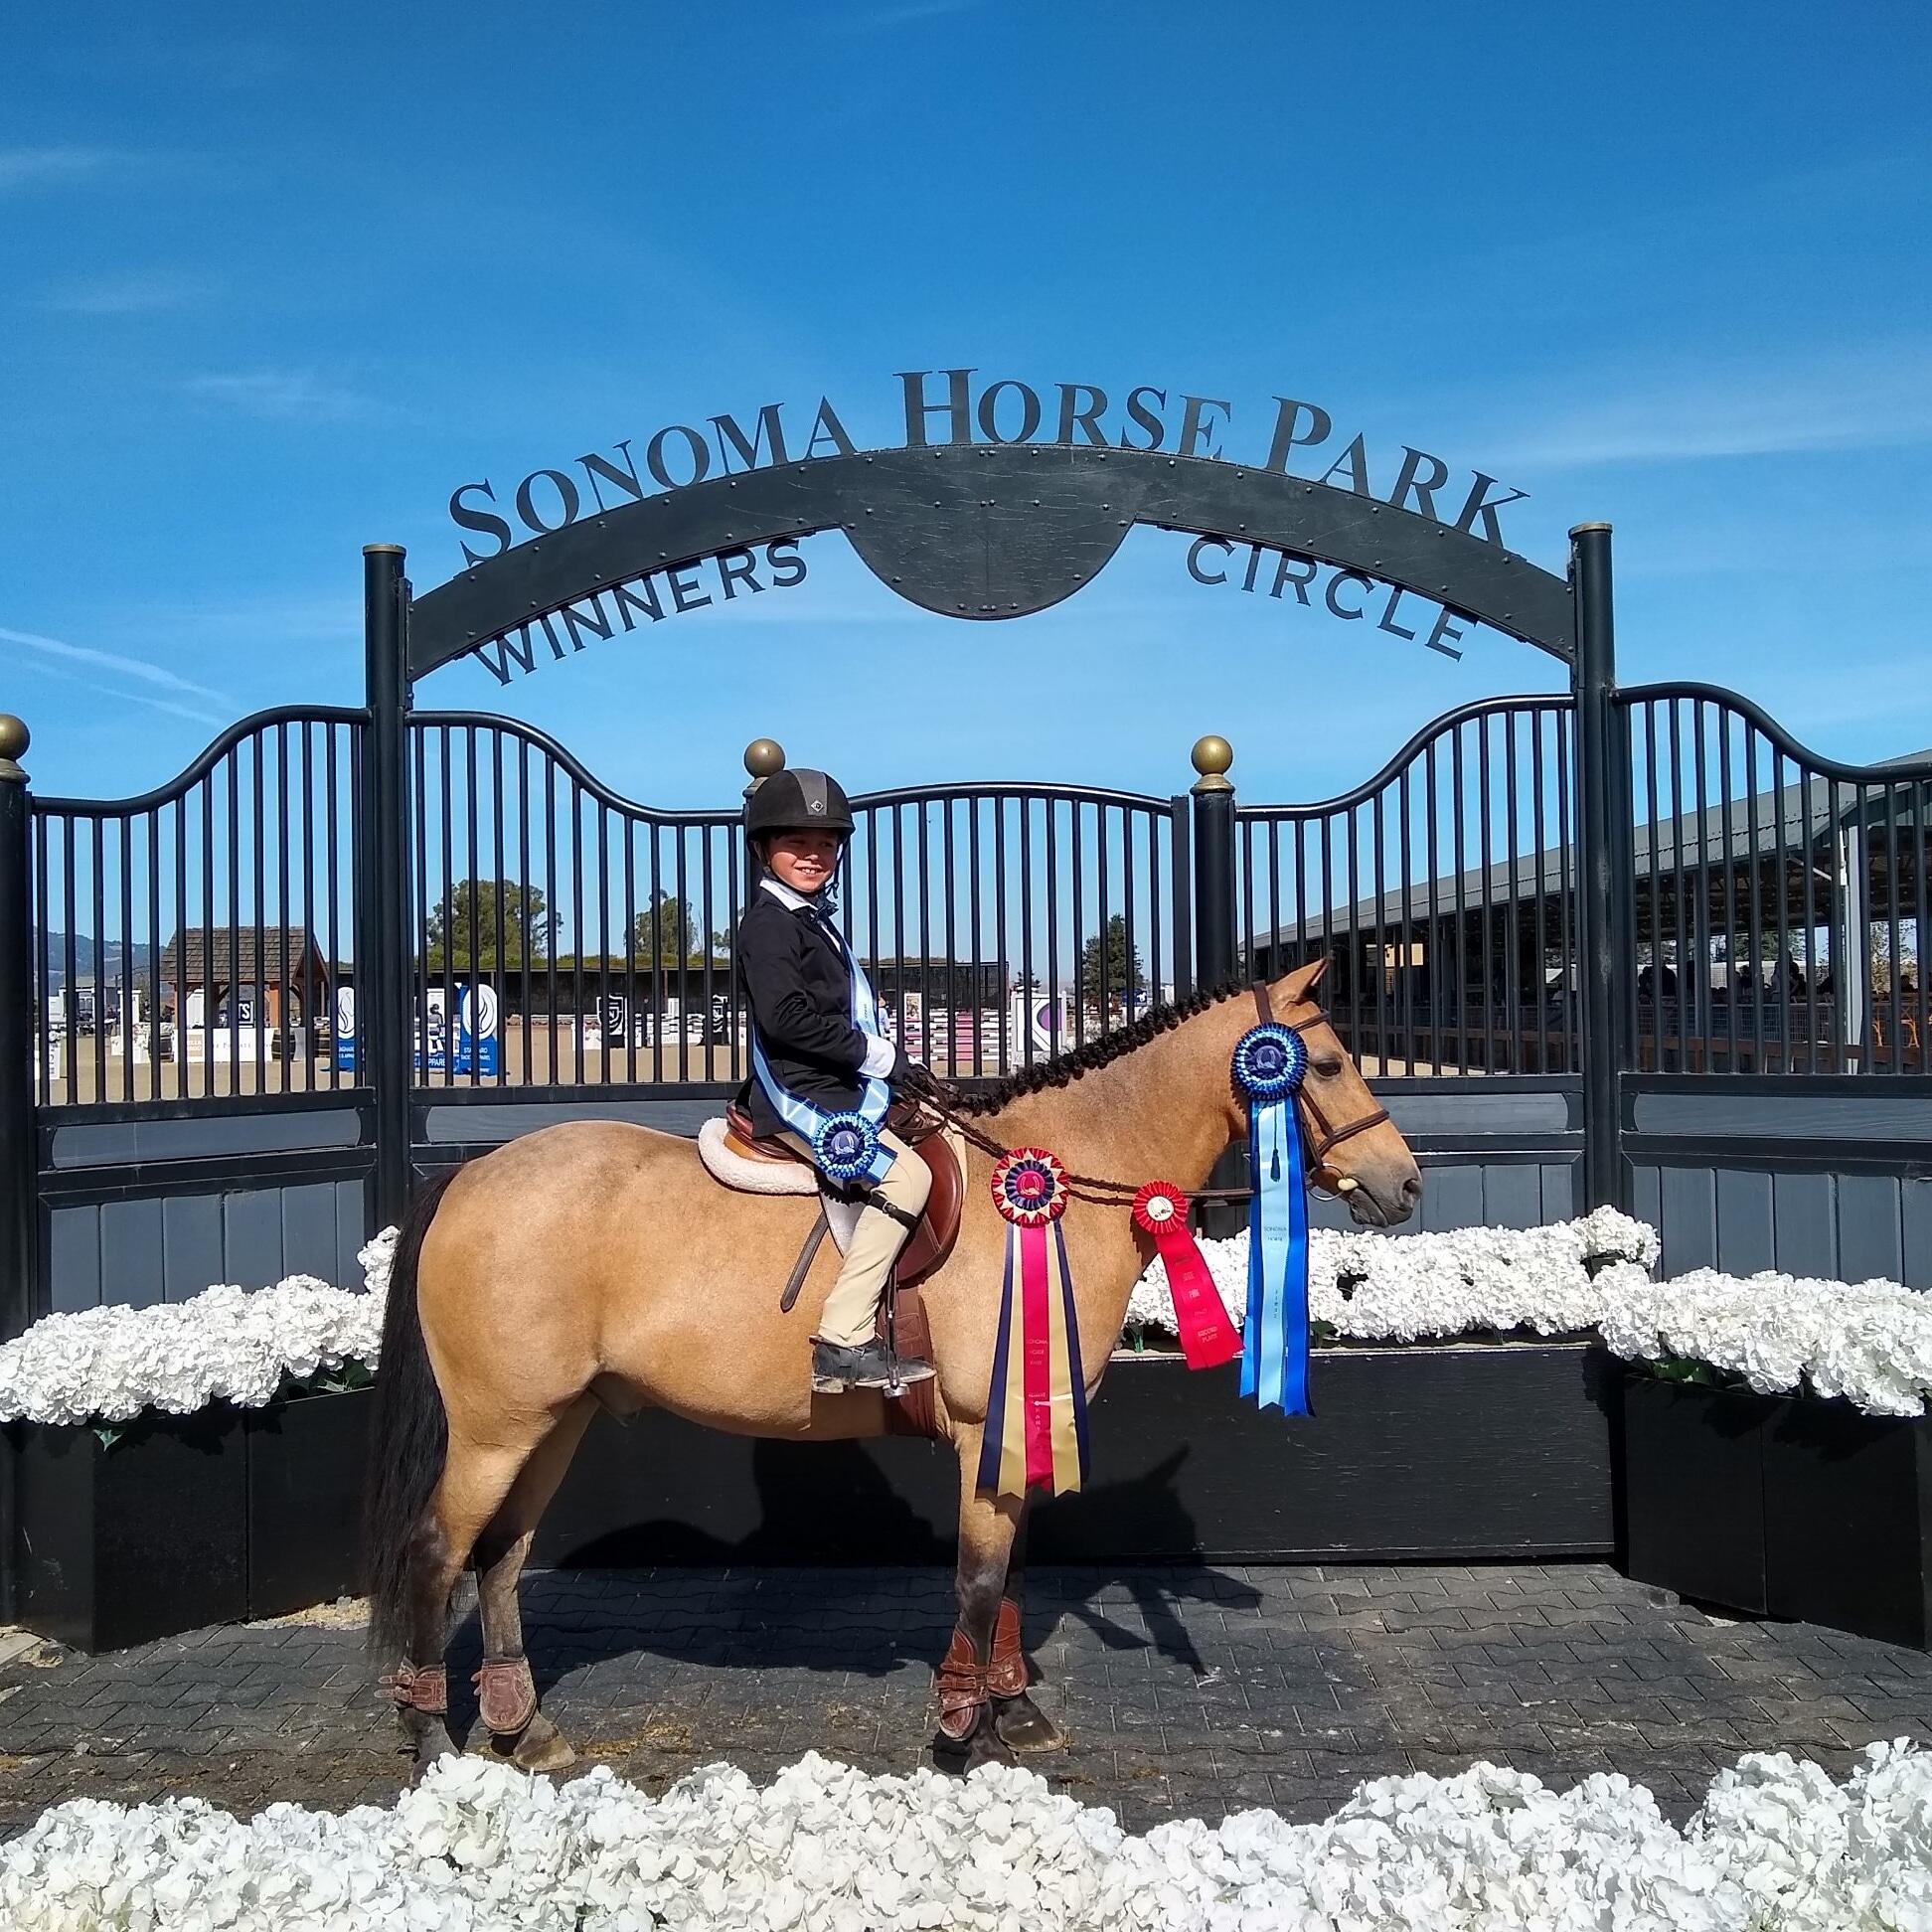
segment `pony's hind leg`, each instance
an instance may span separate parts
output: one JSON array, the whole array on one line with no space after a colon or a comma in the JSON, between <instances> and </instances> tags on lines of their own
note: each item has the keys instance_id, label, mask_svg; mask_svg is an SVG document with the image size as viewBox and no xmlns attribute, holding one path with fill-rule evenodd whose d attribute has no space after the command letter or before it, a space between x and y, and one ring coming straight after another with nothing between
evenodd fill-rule
<instances>
[{"instance_id":1,"label":"pony's hind leg","mask_svg":"<svg viewBox=\"0 0 1932 1932\"><path fill-rule=\"evenodd\" d=\"M484 1662L478 1677L479 1721L468 1748L511 1762L529 1772L555 1772L572 1764L575 1754L567 1740L541 1708L523 1641L519 1582L538 1523L560 1485L597 1403L587 1392L568 1408L525 1464L496 1515L478 1538L474 1558L478 1579Z\"/></svg>"},{"instance_id":2,"label":"pony's hind leg","mask_svg":"<svg viewBox=\"0 0 1932 1932\"><path fill-rule=\"evenodd\" d=\"M402 1667L387 1683L399 1705L402 1731L413 1752L415 1775L456 1748L448 1730L445 1665L451 1595L480 1533L498 1510L531 1453L530 1446L482 1450L461 1440L452 1431L432 1503L410 1537L408 1556L408 1645Z\"/></svg>"},{"instance_id":3,"label":"pony's hind leg","mask_svg":"<svg viewBox=\"0 0 1932 1932\"><path fill-rule=\"evenodd\" d=\"M994 1729L1000 1741L1014 1751L1028 1753L1058 1749L1064 1742L1062 1735L1030 1694L1031 1674L1024 1655L1022 1620L1030 1499L1022 1506L1020 1522L1009 1556L1002 1597L997 1612L989 1679Z\"/></svg>"}]
</instances>

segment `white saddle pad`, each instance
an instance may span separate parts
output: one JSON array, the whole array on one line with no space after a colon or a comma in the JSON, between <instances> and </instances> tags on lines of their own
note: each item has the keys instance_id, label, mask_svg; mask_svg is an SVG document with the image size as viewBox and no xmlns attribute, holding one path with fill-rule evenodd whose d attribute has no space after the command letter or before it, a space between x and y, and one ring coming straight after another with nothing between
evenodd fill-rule
<instances>
[{"instance_id":1,"label":"white saddle pad","mask_svg":"<svg viewBox=\"0 0 1932 1932\"><path fill-rule=\"evenodd\" d=\"M726 1145L726 1124L721 1116L704 1121L696 1138L701 1161L716 1182L733 1191L758 1195L808 1195L819 1193L831 1235L841 1254L847 1250L862 1205L823 1193L816 1172L802 1161L781 1163L753 1159L737 1154Z\"/></svg>"}]
</instances>

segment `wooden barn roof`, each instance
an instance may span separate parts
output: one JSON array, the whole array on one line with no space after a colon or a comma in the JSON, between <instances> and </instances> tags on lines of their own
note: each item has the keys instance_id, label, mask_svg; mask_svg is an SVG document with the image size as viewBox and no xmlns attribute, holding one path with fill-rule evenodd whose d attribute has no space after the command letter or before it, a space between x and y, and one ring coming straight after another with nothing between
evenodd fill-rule
<instances>
[{"instance_id":1,"label":"wooden barn roof","mask_svg":"<svg viewBox=\"0 0 1932 1932\"><path fill-rule=\"evenodd\" d=\"M207 930L195 926L172 936L163 954L162 977L176 986L258 986L299 981L305 968L317 978L327 979L327 968L309 930L304 927L266 927L259 932L250 924L232 929L224 925Z\"/></svg>"}]
</instances>

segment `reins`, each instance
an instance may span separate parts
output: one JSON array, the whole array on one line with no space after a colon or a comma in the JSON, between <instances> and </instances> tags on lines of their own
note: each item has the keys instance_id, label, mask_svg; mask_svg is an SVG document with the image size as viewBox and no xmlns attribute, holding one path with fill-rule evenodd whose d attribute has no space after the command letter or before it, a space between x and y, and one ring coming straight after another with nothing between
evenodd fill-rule
<instances>
[{"instance_id":1,"label":"reins","mask_svg":"<svg viewBox=\"0 0 1932 1932\"><path fill-rule=\"evenodd\" d=\"M1387 1110L1377 1107L1358 1119L1333 1126L1305 1082L1296 1095L1297 1104L1305 1111L1314 1140L1309 1152L1308 1179L1327 1193L1339 1193L1342 1178L1325 1158L1345 1141L1388 1121ZM993 1136L978 1129L960 1109L957 1099L931 1075L931 1085L917 1095L915 1103L955 1128L968 1143L997 1162L1011 1151ZM1064 1176L1069 1194L1100 1206L1126 1207L1132 1203L1142 1184L1068 1172ZM1254 1191L1249 1187L1201 1188L1191 1191L1196 1201L1234 1201L1251 1199ZM1260 1025L1273 1022L1268 985L1257 979L1251 988ZM1300 1030L1326 1032L1338 1051L1342 1050L1326 1016L1321 1015Z\"/></svg>"}]
</instances>

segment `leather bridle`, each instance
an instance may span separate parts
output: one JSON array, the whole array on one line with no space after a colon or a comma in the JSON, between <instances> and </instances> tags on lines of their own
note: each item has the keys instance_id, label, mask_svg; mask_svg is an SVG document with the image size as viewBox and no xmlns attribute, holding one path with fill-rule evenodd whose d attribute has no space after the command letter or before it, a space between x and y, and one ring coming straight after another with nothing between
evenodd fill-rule
<instances>
[{"instance_id":1,"label":"leather bridle","mask_svg":"<svg viewBox=\"0 0 1932 1932\"><path fill-rule=\"evenodd\" d=\"M1390 1116L1380 1105L1357 1119L1337 1125L1331 1123L1312 1089L1305 1080L1295 1096L1312 1134L1308 1155L1308 1175L1311 1183L1332 1194L1344 1178L1325 1158L1338 1146L1358 1135L1389 1121ZM1327 1016L1318 1011L1313 1019L1295 1027L1306 1045L1311 1036L1324 1037L1337 1054L1347 1057ZM1256 979L1251 988L1260 1025L1275 1024L1266 982Z\"/></svg>"}]
</instances>

